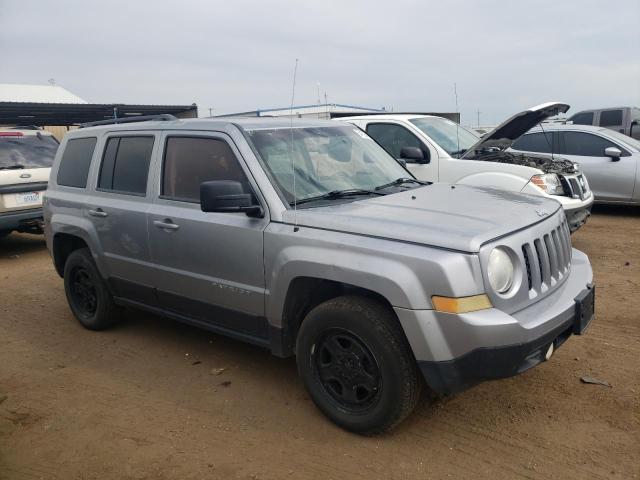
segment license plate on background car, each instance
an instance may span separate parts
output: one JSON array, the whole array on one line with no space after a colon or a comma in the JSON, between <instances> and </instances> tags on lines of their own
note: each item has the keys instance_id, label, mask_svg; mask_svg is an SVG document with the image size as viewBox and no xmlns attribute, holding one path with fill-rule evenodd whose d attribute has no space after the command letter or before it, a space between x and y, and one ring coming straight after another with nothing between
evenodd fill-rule
<instances>
[{"instance_id":1,"label":"license plate on background car","mask_svg":"<svg viewBox=\"0 0 640 480\"><path fill-rule=\"evenodd\" d=\"M35 191L37 192L29 192L19 193L15 194L16 205L41 204L42 199L41 192Z\"/></svg>"},{"instance_id":2,"label":"license plate on background car","mask_svg":"<svg viewBox=\"0 0 640 480\"><path fill-rule=\"evenodd\" d=\"M592 286L575 298L575 311L574 330L574 334L580 335L584 332L594 317L595 307L595 286Z\"/></svg>"}]
</instances>

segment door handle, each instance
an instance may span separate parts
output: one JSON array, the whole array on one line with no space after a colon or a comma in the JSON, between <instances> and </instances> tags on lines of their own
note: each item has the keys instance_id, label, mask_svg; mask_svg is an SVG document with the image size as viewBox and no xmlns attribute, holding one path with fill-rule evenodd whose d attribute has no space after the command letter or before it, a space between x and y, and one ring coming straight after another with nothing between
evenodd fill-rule
<instances>
[{"instance_id":1,"label":"door handle","mask_svg":"<svg viewBox=\"0 0 640 480\"><path fill-rule=\"evenodd\" d=\"M161 229L171 230L175 230L179 229L179 225L172 223L172 219L166 219L162 220L157 220L153 221L154 226L155 226Z\"/></svg>"},{"instance_id":2,"label":"door handle","mask_svg":"<svg viewBox=\"0 0 640 480\"><path fill-rule=\"evenodd\" d=\"M88 213L90 216L99 217L106 217L108 216L107 212L106 212L100 208L95 208L97 209L92 209L88 211Z\"/></svg>"}]
</instances>

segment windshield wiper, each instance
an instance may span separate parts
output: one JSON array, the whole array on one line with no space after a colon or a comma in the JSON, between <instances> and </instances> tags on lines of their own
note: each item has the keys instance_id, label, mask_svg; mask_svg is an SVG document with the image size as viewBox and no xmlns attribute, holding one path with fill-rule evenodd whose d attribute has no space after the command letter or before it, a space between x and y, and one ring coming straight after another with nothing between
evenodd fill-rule
<instances>
[{"instance_id":1,"label":"windshield wiper","mask_svg":"<svg viewBox=\"0 0 640 480\"><path fill-rule=\"evenodd\" d=\"M0 170L5 170L20 169L24 169L25 167L24 165L20 164L13 164L15 165L5 166L0 166Z\"/></svg>"},{"instance_id":2,"label":"windshield wiper","mask_svg":"<svg viewBox=\"0 0 640 480\"><path fill-rule=\"evenodd\" d=\"M466 153L468 149L461 149L456 151L455 151L450 154L453 158L453 156L457 156L459 157Z\"/></svg>"},{"instance_id":3,"label":"windshield wiper","mask_svg":"<svg viewBox=\"0 0 640 480\"><path fill-rule=\"evenodd\" d=\"M384 189L393 186L398 186L407 183L416 183L420 185L429 185L430 182L423 181L412 178L406 177L401 177L391 182L375 187L376 191Z\"/></svg>"},{"instance_id":4,"label":"windshield wiper","mask_svg":"<svg viewBox=\"0 0 640 480\"><path fill-rule=\"evenodd\" d=\"M361 189L347 189L343 190L336 190L328 192L324 194L319 195L298 200L295 203L298 205L318 200L329 199L329 200L334 199L342 198L351 196L364 195L384 195L384 193L379 192L371 190ZM294 205L294 202L290 202L290 205Z\"/></svg>"}]
</instances>

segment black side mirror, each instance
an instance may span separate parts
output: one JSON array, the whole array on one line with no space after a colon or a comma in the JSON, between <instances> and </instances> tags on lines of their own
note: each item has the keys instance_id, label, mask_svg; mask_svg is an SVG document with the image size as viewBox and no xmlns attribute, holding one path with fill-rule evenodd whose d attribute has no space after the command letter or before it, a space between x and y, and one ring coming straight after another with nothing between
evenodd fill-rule
<instances>
[{"instance_id":1,"label":"black side mirror","mask_svg":"<svg viewBox=\"0 0 640 480\"><path fill-rule=\"evenodd\" d=\"M402 147L400 154L400 158L406 160L421 164L429 163L430 159L430 155L428 149L426 152L422 149L417 147Z\"/></svg>"},{"instance_id":2,"label":"black side mirror","mask_svg":"<svg viewBox=\"0 0 640 480\"><path fill-rule=\"evenodd\" d=\"M201 210L205 212L222 212L226 213L239 212L245 212L248 216L263 217L264 213L261 207L253 202L253 196L249 193L245 193L242 185L239 181L223 180L202 182L200 185L200 198Z\"/></svg>"}]
</instances>

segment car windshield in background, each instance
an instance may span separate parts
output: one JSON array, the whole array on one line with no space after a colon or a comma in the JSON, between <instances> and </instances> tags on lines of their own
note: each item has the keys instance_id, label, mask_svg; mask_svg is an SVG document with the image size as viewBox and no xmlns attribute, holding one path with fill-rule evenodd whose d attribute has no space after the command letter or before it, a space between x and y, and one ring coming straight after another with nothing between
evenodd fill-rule
<instances>
[{"instance_id":1,"label":"car windshield in background","mask_svg":"<svg viewBox=\"0 0 640 480\"><path fill-rule=\"evenodd\" d=\"M51 167L58 147L58 143L52 136L46 135L4 136L0 135L0 169L21 168L28 168Z\"/></svg>"},{"instance_id":2,"label":"car windshield in background","mask_svg":"<svg viewBox=\"0 0 640 480\"><path fill-rule=\"evenodd\" d=\"M323 195L325 199L341 198L359 195L375 194L376 188L410 176L406 170L383 149L363 132L355 127L313 127L295 128L262 129L248 130L248 135L266 168L289 203L307 201ZM417 187L419 183L409 182L406 186Z\"/></svg>"},{"instance_id":3,"label":"car windshield in background","mask_svg":"<svg viewBox=\"0 0 640 480\"><path fill-rule=\"evenodd\" d=\"M474 134L453 122L442 118L430 117L418 118L412 119L409 121L426 134L452 157L459 157L481 139Z\"/></svg>"}]
</instances>

